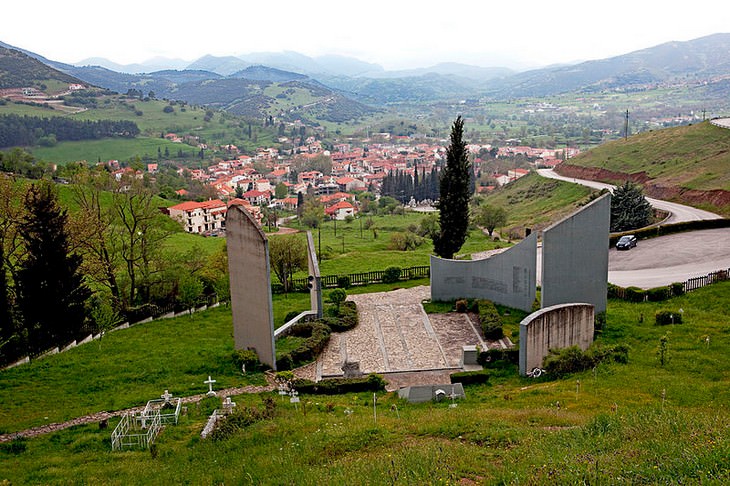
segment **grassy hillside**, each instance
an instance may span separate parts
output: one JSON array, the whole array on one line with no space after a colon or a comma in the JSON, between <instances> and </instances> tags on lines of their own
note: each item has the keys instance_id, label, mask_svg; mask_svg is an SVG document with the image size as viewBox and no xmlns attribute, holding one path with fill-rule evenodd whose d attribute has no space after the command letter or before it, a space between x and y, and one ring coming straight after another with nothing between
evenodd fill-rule
<instances>
[{"instance_id":1,"label":"grassy hillside","mask_svg":"<svg viewBox=\"0 0 730 486\"><path fill-rule=\"evenodd\" d=\"M723 282L666 302L637 304L609 301L606 330L598 340L606 344L627 344L631 347L629 364L602 364L592 370L558 379L547 377L535 381L518 377L515 366L493 370L489 384L466 387L467 398L453 408L447 403L410 404L379 392L375 417L372 393L337 396L304 396L297 407L272 393L276 403L276 417L253 424L221 441L199 439L207 414L220 404L220 397L190 406L178 425L165 427L152 454L148 450L111 453L109 434L118 421L112 419L109 429L100 429L96 424L80 426L38 438L5 443L0 449L0 478L15 484L85 482L99 484L136 484L166 481L200 484L554 484L663 483L724 484L730 480L730 415L726 406L730 399L727 318L723 311L730 306L730 282ZM0 426L4 433L90 411L142 403L169 389L177 396L206 391L203 381L210 373L218 381L216 388L260 381L260 375L241 376L226 357L232 348L228 311L217 309L195 316L147 324L108 335L100 345L93 343L21 368L0 372ZM685 324L663 327L653 325L654 311L684 309ZM669 362L662 367L656 358L659 339L667 334ZM262 406L258 395L232 397L239 406Z\"/></svg>"},{"instance_id":2,"label":"grassy hillside","mask_svg":"<svg viewBox=\"0 0 730 486\"><path fill-rule=\"evenodd\" d=\"M699 124L645 132L628 138L603 144L570 160L569 164L585 167L598 168L628 174L645 172L654 184L665 186L676 186L704 191L718 189L730 191L730 131L705 122ZM622 183L622 179L610 182Z\"/></svg>"},{"instance_id":3,"label":"grassy hillside","mask_svg":"<svg viewBox=\"0 0 730 486\"><path fill-rule=\"evenodd\" d=\"M511 231L515 231L520 237L524 235L524 228L530 228L534 230L542 229L561 219L577 209L581 204L585 204L594 191L584 186L541 177L534 172L492 192L485 197L485 203L505 208L508 216L508 222L502 232L506 235Z\"/></svg>"}]
</instances>

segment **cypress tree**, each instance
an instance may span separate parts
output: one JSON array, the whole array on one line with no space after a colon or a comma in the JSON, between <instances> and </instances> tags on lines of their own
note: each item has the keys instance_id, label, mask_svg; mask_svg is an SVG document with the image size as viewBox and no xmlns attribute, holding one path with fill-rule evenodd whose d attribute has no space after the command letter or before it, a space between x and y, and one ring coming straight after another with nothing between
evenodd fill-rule
<instances>
[{"instance_id":1,"label":"cypress tree","mask_svg":"<svg viewBox=\"0 0 730 486\"><path fill-rule=\"evenodd\" d=\"M433 239L435 253L442 258L452 258L465 242L469 223L469 215L468 206L470 194L469 189L471 166L468 159L466 144L463 140L463 119L459 115L453 124L450 139L450 144L447 150L447 163L441 174L440 185L440 195L438 204L440 231Z\"/></svg>"},{"instance_id":2,"label":"cypress tree","mask_svg":"<svg viewBox=\"0 0 730 486\"><path fill-rule=\"evenodd\" d=\"M80 271L82 258L71 250L66 224L67 216L66 211L60 208L53 186L46 181L30 186L25 197L26 215L19 230L26 250L18 275L18 302L23 321L22 326L26 332L30 351L41 351L50 347L64 344L79 336L86 319L85 302L91 294Z\"/></svg>"}]
</instances>

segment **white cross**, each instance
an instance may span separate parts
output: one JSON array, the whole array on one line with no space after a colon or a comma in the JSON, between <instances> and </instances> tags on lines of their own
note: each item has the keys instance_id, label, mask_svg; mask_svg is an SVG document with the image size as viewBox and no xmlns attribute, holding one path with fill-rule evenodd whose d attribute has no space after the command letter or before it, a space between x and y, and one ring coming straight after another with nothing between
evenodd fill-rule
<instances>
[{"instance_id":1,"label":"white cross","mask_svg":"<svg viewBox=\"0 0 730 486\"><path fill-rule=\"evenodd\" d=\"M209 374L208 380L204 381L204 383L209 385L209 392L206 394L209 396L216 396L216 393L213 391L212 386L216 381L217 380L213 380Z\"/></svg>"},{"instance_id":2,"label":"white cross","mask_svg":"<svg viewBox=\"0 0 730 486\"><path fill-rule=\"evenodd\" d=\"M236 406L236 403L231 401L231 397L229 395L225 400L223 404L223 407L229 410L229 411L234 407Z\"/></svg>"},{"instance_id":3,"label":"white cross","mask_svg":"<svg viewBox=\"0 0 730 486\"><path fill-rule=\"evenodd\" d=\"M165 389L165 393L161 395L161 398L163 398L165 402L165 403L169 403L169 402L173 395L168 392L170 391L166 390Z\"/></svg>"}]
</instances>

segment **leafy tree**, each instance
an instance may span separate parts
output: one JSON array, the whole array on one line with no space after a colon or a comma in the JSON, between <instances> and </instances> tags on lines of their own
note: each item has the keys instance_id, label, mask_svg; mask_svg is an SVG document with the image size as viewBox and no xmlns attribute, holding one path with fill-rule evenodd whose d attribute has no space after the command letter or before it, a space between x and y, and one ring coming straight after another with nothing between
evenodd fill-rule
<instances>
[{"instance_id":1,"label":"leafy tree","mask_svg":"<svg viewBox=\"0 0 730 486\"><path fill-rule=\"evenodd\" d=\"M113 308L120 309L120 291L117 279L117 273L120 261L119 249L112 237L115 221L115 215L112 208L101 203L105 191L112 189L112 181L110 176L106 171L96 172L85 171L78 173L74 179L76 183L72 188L74 201L80 209L69 218L69 227L76 247L83 255L83 272L96 283L105 286L110 291Z\"/></svg>"},{"instance_id":2,"label":"leafy tree","mask_svg":"<svg viewBox=\"0 0 730 486\"><path fill-rule=\"evenodd\" d=\"M139 180L125 181L114 194L112 205L115 217L113 228L113 241L117 244L124 267L127 280L127 288L123 299L128 306L149 302L150 288L155 282L153 276L161 273L165 263L163 258L158 258L163 242L172 233L158 220L165 217L158 211L151 189L144 187Z\"/></svg>"},{"instance_id":3,"label":"leafy tree","mask_svg":"<svg viewBox=\"0 0 730 486\"><path fill-rule=\"evenodd\" d=\"M463 119L459 115L452 126L449 148L447 148L447 163L441 175L440 186L440 198L438 203L440 232L433 240L435 253L442 258L452 258L465 242L469 223L468 207L470 195L469 191L471 166L468 157L466 144L463 140Z\"/></svg>"},{"instance_id":4,"label":"leafy tree","mask_svg":"<svg viewBox=\"0 0 730 486\"><path fill-rule=\"evenodd\" d=\"M652 210L651 206L644 196L640 187L627 180L622 186L618 186L614 191L611 202L611 232L628 231L646 226L650 223L652 216Z\"/></svg>"},{"instance_id":5,"label":"leafy tree","mask_svg":"<svg viewBox=\"0 0 730 486\"><path fill-rule=\"evenodd\" d=\"M288 188L285 184L281 183L280 183L275 186L275 195L276 199L285 199L288 193Z\"/></svg>"},{"instance_id":6,"label":"leafy tree","mask_svg":"<svg viewBox=\"0 0 730 486\"><path fill-rule=\"evenodd\" d=\"M60 345L73 339L79 335L87 317L85 304L91 293L80 270L83 258L72 252L67 226L67 214L59 205L57 196L52 185L47 182L40 182L29 187L24 200L27 211L19 230L26 250L18 276L19 306L23 319L23 328L27 335L30 351L41 351L53 345Z\"/></svg>"},{"instance_id":7,"label":"leafy tree","mask_svg":"<svg viewBox=\"0 0 730 486\"><path fill-rule=\"evenodd\" d=\"M304 241L296 235L278 235L269 239L269 256L271 268L284 288L285 292L290 291L292 275L297 271L306 268L307 264L307 260L306 247Z\"/></svg>"},{"instance_id":8,"label":"leafy tree","mask_svg":"<svg viewBox=\"0 0 730 486\"><path fill-rule=\"evenodd\" d=\"M238 198L242 198L244 194L244 188L240 185L236 185L235 192L235 197Z\"/></svg>"},{"instance_id":9,"label":"leafy tree","mask_svg":"<svg viewBox=\"0 0 730 486\"><path fill-rule=\"evenodd\" d=\"M325 216L324 207L318 199L313 197L310 197L305 200L301 218L301 223L311 228L318 228L324 219Z\"/></svg>"},{"instance_id":10,"label":"leafy tree","mask_svg":"<svg viewBox=\"0 0 730 486\"><path fill-rule=\"evenodd\" d=\"M474 214L475 223L487 229L489 236L492 236L495 228L502 226L507 223L507 211L502 207L487 205L482 205L475 209Z\"/></svg>"},{"instance_id":11,"label":"leafy tree","mask_svg":"<svg viewBox=\"0 0 730 486\"><path fill-rule=\"evenodd\" d=\"M23 213L22 194L20 185L9 178L0 176L0 344L4 346L4 351L0 349L1 361L7 361L20 356L18 347L20 343L15 325L14 312L14 289L11 283L17 275L17 263L19 255L22 249L21 240L18 230Z\"/></svg>"}]
</instances>

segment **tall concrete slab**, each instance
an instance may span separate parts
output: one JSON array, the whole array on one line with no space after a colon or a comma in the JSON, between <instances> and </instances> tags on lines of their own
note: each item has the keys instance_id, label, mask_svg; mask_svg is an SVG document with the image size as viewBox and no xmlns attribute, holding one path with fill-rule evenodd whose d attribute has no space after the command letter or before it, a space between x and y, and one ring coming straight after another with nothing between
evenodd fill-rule
<instances>
[{"instance_id":1,"label":"tall concrete slab","mask_svg":"<svg viewBox=\"0 0 730 486\"><path fill-rule=\"evenodd\" d=\"M431 296L432 301L445 301L464 298L487 299L499 304L527 311L531 311L536 293L536 276L537 236L535 232L518 244L506 251L483 260L467 261L448 260L434 256L430 258Z\"/></svg>"},{"instance_id":2,"label":"tall concrete slab","mask_svg":"<svg viewBox=\"0 0 730 486\"><path fill-rule=\"evenodd\" d=\"M550 349L558 349L577 345L584 351L593 343L594 327L594 309L592 304L576 303L548 307L531 314L521 321L520 326L519 366L521 375L525 376L528 371L542 367L543 358L548 355Z\"/></svg>"},{"instance_id":3,"label":"tall concrete slab","mask_svg":"<svg viewBox=\"0 0 730 486\"><path fill-rule=\"evenodd\" d=\"M608 192L573 214L543 231L543 250L541 282L541 307L544 308L560 304L582 302L593 304L596 313L605 312L607 302L607 288L609 237L611 196Z\"/></svg>"},{"instance_id":4,"label":"tall concrete slab","mask_svg":"<svg viewBox=\"0 0 730 486\"><path fill-rule=\"evenodd\" d=\"M311 232L307 230L307 249L308 271L308 276L310 288L310 310L316 313L317 318L322 318L323 314L322 298L321 277L317 257L316 250Z\"/></svg>"},{"instance_id":5,"label":"tall concrete slab","mask_svg":"<svg viewBox=\"0 0 730 486\"><path fill-rule=\"evenodd\" d=\"M265 234L259 227L253 217L241 205L233 205L227 210L226 223L227 245L235 349L254 349L257 353L260 361L276 370L276 361L272 304L268 240Z\"/></svg>"}]
</instances>

